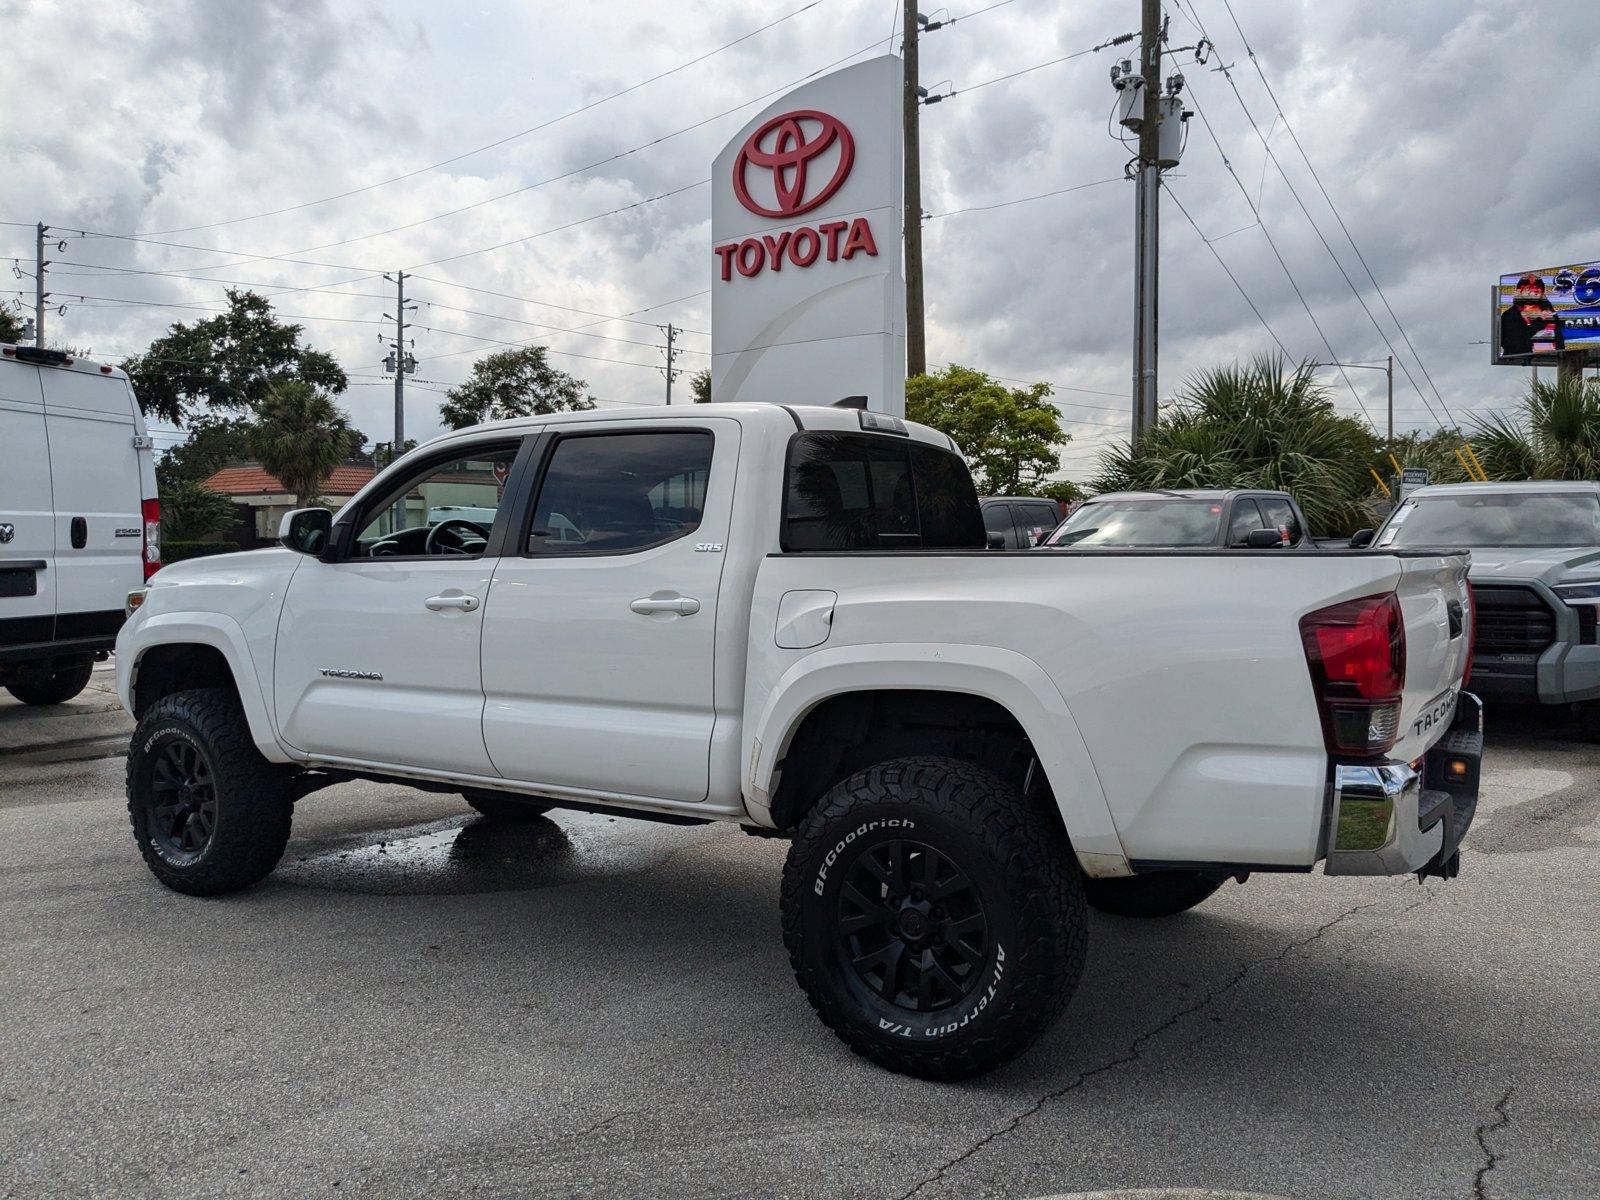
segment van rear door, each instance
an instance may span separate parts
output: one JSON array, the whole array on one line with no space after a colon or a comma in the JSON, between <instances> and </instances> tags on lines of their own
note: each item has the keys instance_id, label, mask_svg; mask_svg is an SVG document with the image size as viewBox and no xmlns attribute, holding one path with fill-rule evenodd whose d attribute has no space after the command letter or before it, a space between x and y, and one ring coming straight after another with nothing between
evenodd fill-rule
<instances>
[{"instance_id":1,"label":"van rear door","mask_svg":"<svg viewBox=\"0 0 1600 1200\"><path fill-rule=\"evenodd\" d=\"M143 427L128 383L120 371L105 375L93 364L40 368L49 441L55 513L57 639L113 635L121 623L126 593L142 586L144 470Z\"/></svg>"},{"instance_id":2,"label":"van rear door","mask_svg":"<svg viewBox=\"0 0 1600 1200\"><path fill-rule=\"evenodd\" d=\"M52 487L43 395L37 366L0 358L0 658L8 647L52 640L56 605Z\"/></svg>"}]
</instances>

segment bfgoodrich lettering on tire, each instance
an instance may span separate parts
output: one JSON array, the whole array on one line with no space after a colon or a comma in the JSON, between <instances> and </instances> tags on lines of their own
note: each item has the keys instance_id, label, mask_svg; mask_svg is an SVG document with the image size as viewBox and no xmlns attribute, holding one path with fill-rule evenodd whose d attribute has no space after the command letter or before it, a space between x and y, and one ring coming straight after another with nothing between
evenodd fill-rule
<instances>
[{"instance_id":1,"label":"bfgoodrich lettering on tire","mask_svg":"<svg viewBox=\"0 0 1600 1200\"><path fill-rule=\"evenodd\" d=\"M290 831L293 803L286 771L266 761L255 748L237 699L225 689L207 688L168 695L149 707L134 733L127 766L128 807L135 840L147 865L160 881L175 890L194 895L220 895L250 886L269 874L282 855Z\"/></svg>"},{"instance_id":2,"label":"bfgoodrich lettering on tire","mask_svg":"<svg viewBox=\"0 0 1600 1200\"><path fill-rule=\"evenodd\" d=\"M878 764L843 781L824 796L801 823L786 863L782 899L784 937L798 980L822 1020L856 1051L890 1069L931 1079L959 1079L984 1072L1020 1054L1050 1026L1073 993L1086 955L1086 916L1079 871L1059 824L1024 798L1016 787L989 771L956 759L918 756Z\"/></svg>"}]
</instances>

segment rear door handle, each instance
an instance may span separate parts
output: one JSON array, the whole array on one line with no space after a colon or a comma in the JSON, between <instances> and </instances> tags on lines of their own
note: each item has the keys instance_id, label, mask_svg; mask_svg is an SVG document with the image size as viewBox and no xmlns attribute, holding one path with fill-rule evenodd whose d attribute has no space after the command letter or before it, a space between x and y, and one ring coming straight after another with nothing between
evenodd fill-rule
<instances>
[{"instance_id":1,"label":"rear door handle","mask_svg":"<svg viewBox=\"0 0 1600 1200\"><path fill-rule=\"evenodd\" d=\"M456 610L469 612L478 609L480 602L477 596L469 595L438 595L425 600L425 607L432 611Z\"/></svg>"},{"instance_id":2,"label":"rear door handle","mask_svg":"<svg viewBox=\"0 0 1600 1200\"><path fill-rule=\"evenodd\" d=\"M668 613L686 616L699 612L700 603L697 599L689 597L656 595L650 597L635 599L629 606L634 613L645 615L657 613Z\"/></svg>"}]
</instances>

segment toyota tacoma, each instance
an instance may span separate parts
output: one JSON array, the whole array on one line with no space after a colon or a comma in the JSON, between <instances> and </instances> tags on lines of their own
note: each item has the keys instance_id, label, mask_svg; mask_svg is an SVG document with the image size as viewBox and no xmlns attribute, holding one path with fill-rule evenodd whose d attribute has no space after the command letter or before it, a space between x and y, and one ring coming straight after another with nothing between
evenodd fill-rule
<instances>
[{"instance_id":1,"label":"toyota tacoma","mask_svg":"<svg viewBox=\"0 0 1600 1200\"><path fill-rule=\"evenodd\" d=\"M789 840L781 900L783 934L796 976L820 1018L856 1051L892 1069L930 1078L970 1077L1020 1053L1044 1033L1072 996L1087 954L1087 908L1138 918L1177 914L1254 871L1452 876L1477 796L1481 708L1463 686L1473 632L1464 553L1388 548L1288 556L1276 550L1054 550L990 554L971 476L946 434L857 407L726 405L540 416L447 434L398 459L337 514L306 508L284 517L281 547L169 565L134 596L117 644L117 688L137 723L127 767L128 808L139 853L162 884L195 896L233 892L265 878L284 853L296 801L326 785L361 777L460 794L487 819L524 819L556 806L678 822L723 821ZM450 505L474 514L429 520Z\"/></svg>"}]
</instances>

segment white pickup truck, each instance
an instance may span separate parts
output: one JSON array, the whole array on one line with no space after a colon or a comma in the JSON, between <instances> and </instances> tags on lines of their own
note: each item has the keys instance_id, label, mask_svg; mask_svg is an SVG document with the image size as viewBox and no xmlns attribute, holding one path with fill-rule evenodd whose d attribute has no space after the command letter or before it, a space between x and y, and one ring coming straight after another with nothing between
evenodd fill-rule
<instances>
[{"instance_id":1,"label":"white pickup truck","mask_svg":"<svg viewBox=\"0 0 1600 1200\"><path fill-rule=\"evenodd\" d=\"M945 434L853 408L726 405L536 417L448 434L399 459L338 513L303 509L285 518L282 547L164 567L141 593L116 645L119 695L138 721L128 764L128 803L138 849L163 884L198 896L234 891L266 877L285 850L295 801L327 783L369 777L461 794L488 819L528 819L552 807L599 809L676 822L723 821L791 840L782 892L783 931L797 976L821 1018L857 1051L893 1069L938 1079L975 1075L1021 1052L1045 1031L1073 993L1086 953L1086 906L1133 917L1175 914L1252 871L1451 875L1477 798L1481 708L1462 688L1472 637L1466 555L1435 551L990 551L969 472ZM492 520L425 519L444 503L493 512Z\"/></svg>"}]
</instances>

